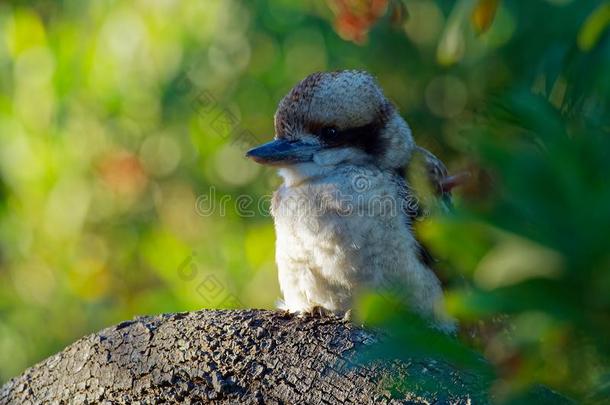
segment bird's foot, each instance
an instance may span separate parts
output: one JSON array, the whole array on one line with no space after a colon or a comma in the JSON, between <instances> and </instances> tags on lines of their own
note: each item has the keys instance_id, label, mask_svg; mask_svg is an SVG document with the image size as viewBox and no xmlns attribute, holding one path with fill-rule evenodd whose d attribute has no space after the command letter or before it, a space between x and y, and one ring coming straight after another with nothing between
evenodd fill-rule
<instances>
[{"instance_id":1,"label":"bird's foot","mask_svg":"<svg viewBox=\"0 0 610 405\"><path fill-rule=\"evenodd\" d=\"M333 312L321 306L317 305L303 312L302 313L303 316L308 316L314 318L322 318L334 316Z\"/></svg>"}]
</instances>

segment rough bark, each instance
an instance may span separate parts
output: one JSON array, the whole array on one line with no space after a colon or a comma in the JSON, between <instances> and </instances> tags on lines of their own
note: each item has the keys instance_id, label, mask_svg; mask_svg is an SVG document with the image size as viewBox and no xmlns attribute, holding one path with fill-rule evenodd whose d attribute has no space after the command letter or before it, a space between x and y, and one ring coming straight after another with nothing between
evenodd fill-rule
<instances>
[{"instance_id":1,"label":"rough bark","mask_svg":"<svg viewBox=\"0 0 610 405\"><path fill-rule=\"evenodd\" d=\"M289 404L304 403L322 404L413 403L479 403L485 397L474 377L437 362L396 362L360 365L353 360L358 350L377 340L376 335L337 318L295 317L282 312L257 310L204 310L195 312L137 318L103 330L79 340L61 352L36 365L10 381L0 389L0 404L57 403L173 403ZM399 380L407 380L416 374L425 376L433 390L415 392L399 388L394 383ZM450 395L456 386L463 395Z\"/></svg>"}]
</instances>

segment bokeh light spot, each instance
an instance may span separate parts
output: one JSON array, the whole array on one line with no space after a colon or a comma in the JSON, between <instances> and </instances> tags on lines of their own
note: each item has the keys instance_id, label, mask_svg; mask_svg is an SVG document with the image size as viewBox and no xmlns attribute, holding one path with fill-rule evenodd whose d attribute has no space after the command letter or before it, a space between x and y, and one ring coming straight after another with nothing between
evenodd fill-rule
<instances>
[{"instance_id":1,"label":"bokeh light spot","mask_svg":"<svg viewBox=\"0 0 610 405\"><path fill-rule=\"evenodd\" d=\"M175 170L179 163L181 157L181 153L179 145L172 137L165 135L152 135L145 139L140 149L140 159L148 172L156 176L166 176Z\"/></svg>"},{"instance_id":2,"label":"bokeh light spot","mask_svg":"<svg viewBox=\"0 0 610 405\"><path fill-rule=\"evenodd\" d=\"M285 66L286 74L298 81L312 72L325 70L327 62L325 40L319 31L314 29L302 29L296 31L288 36L284 42L285 62Z\"/></svg>"},{"instance_id":3,"label":"bokeh light spot","mask_svg":"<svg viewBox=\"0 0 610 405\"><path fill-rule=\"evenodd\" d=\"M254 164L243 157L244 151L236 146L230 145L226 145L221 148L214 157L214 166L216 174L223 183L232 186L240 186L248 183L256 177L260 171L260 166Z\"/></svg>"},{"instance_id":4,"label":"bokeh light spot","mask_svg":"<svg viewBox=\"0 0 610 405\"><path fill-rule=\"evenodd\" d=\"M404 29L410 39L419 46L431 46L435 44L442 30L444 23L444 17L438 6L433 2L424 0L410 2L408 7L409 13L409 17L404 24Z\"/></svg>"},{"instance_id":5,"label":"bokeh light spot","mask_svg":"<svg viewBox=\"0 0 610 405\"><path fill-rule=\"evenodd\" d=\"M451 118L460 114L465 108L468 96L466 87L462 80L454 76L437 76L426 86L425 95L426 102L430 110L436 115L445 118Z\"/></svg>"}]
</instances>

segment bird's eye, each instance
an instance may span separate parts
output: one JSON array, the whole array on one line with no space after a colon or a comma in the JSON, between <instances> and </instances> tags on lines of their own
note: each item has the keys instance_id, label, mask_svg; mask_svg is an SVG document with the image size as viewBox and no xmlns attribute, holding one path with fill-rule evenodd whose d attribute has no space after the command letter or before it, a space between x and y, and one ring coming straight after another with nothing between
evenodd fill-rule
<instances>
[{"instance_id":1,"label":"bird's eye","mask_svg":"<svg viewBox=\"0 0 610 405\"><path fill-rule=\"evenodd\" d=\"M337 129L333 127L323 127L320 131L321 136L325 138L330 138L336 135L337 133Z\"/></svg>"}]
</instances>

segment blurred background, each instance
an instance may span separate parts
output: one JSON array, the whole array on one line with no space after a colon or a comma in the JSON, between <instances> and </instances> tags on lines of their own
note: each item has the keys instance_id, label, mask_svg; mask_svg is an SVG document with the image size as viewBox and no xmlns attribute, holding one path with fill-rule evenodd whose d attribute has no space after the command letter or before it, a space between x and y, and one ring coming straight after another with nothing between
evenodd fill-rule
<instances>
[{"instance_id":1,"label":"blurred background","mask_svg":"<svg viewBox=\"0 0 610 405\"><path fill-rule=\"evenodd\" d=\"M452 171L471 170L474 181L456 194L456 212L449 216L436 216L418 225L418 232L440 259L439 270L449 282L449 310L467 325L504 317L502 328L485 327L470 344L486 356L494 368L492 391L502 398L541 382L581 400L603 402L610 393L608 362L610 355L610 155L608 102L610 98L610 5L607 1L393 0L227 0L39 1L0 2L0 383L84 335L138 315L208 308L272 308L280 295L276 277L272 221L267 212L269 194L280 182L274 173L242 158L246 149L273 137L273 114L278 101L295 83L313 71L352 68L371 71L413 128L416 140L442 158Z\"/></svg>"}]
</instances>

